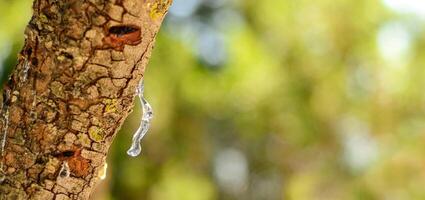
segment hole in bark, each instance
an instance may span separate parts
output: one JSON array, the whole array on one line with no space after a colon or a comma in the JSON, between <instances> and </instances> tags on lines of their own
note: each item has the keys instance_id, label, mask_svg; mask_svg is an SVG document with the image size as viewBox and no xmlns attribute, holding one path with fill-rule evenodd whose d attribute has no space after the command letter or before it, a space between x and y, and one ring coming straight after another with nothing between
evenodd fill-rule
<instances>
[{"instance_id":1,"label":"hole in bark","mask_svg":"<svg viewBox=\"0 0 425 200\"><path fill-rule=\"evenodd\" d=\"M111 34L118 36L118 37L139 31L140 29L139 27L132 25L117 25L119 26L114 26L110 27L108 32Z\"/></svg>"},{"instance_id":2,"label":"hole in bark","mask_svg":"<svg viewBox=\"0 0 425 200\"><path fill-rule=\"evenodd\" d=\"M67 159L74 156L75 155L75 151L70 150L66 150L68 151L65 151L53 154L53 156L58 158L61 159Z\"/></svg>"},{"instance_id":3,"label":"hole in bark","mask_svg":"<svg viewBox=\"0 0 425 200\"><path fill-rule=\"evenodd\" d=\"M64 151L63 153L62 151L62 156L65 157L72 157L74 155L74 151Z\"/></svg>"},{"instance_id":4,"label":"hole in bark","mask_svg":"<svg viewBox=\"0 0 425 200\"><path fill-rule=\"evenodd\" d=\"M118 26L113 26L109 28L108 27L108 32L107 36L103 40L105 46L103 47L107 48L111 47L116 50L121 51L123 50L125 45L136 45L140 43L141 41L141 31L139 26L133 25L116 25Z\"/></svg>"}]
</instances>

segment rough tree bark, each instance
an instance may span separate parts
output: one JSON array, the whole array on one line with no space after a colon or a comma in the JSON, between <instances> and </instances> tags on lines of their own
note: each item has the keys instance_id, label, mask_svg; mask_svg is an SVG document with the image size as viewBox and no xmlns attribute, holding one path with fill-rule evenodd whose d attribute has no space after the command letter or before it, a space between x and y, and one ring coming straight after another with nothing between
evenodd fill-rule
<instances>
[{"instance_id":1,"label":"rough tree bark","mask_svg":"<svg viewBox=\"0 0 425 200\"><path fill-rule=\"evenodd\" d=\"M88 199L103 173L106 155L115 135L132 108L137 85L142 77L151 52L156 34L172 0L35 0L33 6L34 14L25 32L26 42L18 57L18 65L4 88L0 127L1 145L5 148L1 151L0 190L0 199Z\"/></svg>"}]
</instances>

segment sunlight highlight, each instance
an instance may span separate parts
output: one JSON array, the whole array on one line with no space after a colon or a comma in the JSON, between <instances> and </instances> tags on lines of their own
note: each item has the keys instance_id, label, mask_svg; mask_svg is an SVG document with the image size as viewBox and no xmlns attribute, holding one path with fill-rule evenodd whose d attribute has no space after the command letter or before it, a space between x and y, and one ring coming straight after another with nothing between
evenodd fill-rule
<instances>
[{"instance_id":1,"label":"sunlight highlight","mask_svg":"<svg viewBox=\"0 0 425 200\"><path fill-rule=\"evenodd\" d=\"M406 14L412 14L417 16L423 19L425 19L425 1L421 0L383 0L384 5L393 10L396 12Z\"/></svg>"}]
</instances>

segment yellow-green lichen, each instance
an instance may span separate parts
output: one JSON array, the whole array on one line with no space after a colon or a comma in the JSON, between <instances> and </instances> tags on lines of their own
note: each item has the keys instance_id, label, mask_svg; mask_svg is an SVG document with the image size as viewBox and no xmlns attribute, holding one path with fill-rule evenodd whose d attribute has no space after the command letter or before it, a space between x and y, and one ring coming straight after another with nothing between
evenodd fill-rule
<instances>
[{"instance_id":1,"label":"yellow-green lichen","mask_svg":"<svg viewBox=\"0 0 425 200\"><path fill-rule=\"evenodd\" d=\"M78 134L78 141L82 146L86 147L90 147L91 143L91 142L90 138L85 134L82 133Z\"/></svg>"},{"instance_id":2,"label":"yellow-green lichen","mask_svg":"<svg viewBox=\"0 0 425 200\"><path fill-rule=\"evenodd\" d=\"M163 16L164 16L172 2L172 0L158 0L156 1L150 5L150 17L155 20Z\"/></svg>"},{"instance_id":3,"label":"yellow-green lichen","mask_svg":"<svg viewBox=\"0 0 425 200\"><path fill-rule=\"evenodd\" d=\"M50 22L49 21L48 17L44 14L40 14L39 17L40 22L46 23Z\"/></svg>"},{"instance_id":4,"label":"yellow-green lichen","mask_svg":"<svg viewBox=\"0 0 425 200\"><path fill-rule=\"evenodd\" d=\"M102 101L105 106L105 113L111 113L116 112L117 108L118 100L114 99L106 99Z\"/></svg>"},{"instance_id":5,"label":"yellow-green lichen","mask_svg":"<svg viewBox=\"0 0 425 200\"><path fill-rule=\"evenodd\" d=\"M104 137L104 131L98 127L96 126L92 126L91 128L90 126L88 133L89 131L89 136L93 141L98 142L102 141Z\"/></svg>"}]
</instances>

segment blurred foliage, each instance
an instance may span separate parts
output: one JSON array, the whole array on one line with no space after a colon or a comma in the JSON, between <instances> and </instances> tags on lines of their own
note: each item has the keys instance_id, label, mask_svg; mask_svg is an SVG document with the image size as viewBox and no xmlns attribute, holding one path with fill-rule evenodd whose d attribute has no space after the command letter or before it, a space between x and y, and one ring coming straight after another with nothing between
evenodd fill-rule
<instances>
[{"instance_id":1,"label":"blurred foliage","mask_svg":"<svg viewBox=\"0 0 425 200\"><path fill-rule=\"evenodd\" d=\"M373 0L320 0L316 1L262 0L176 0L159 35L146 75L146 95L155 110L153 126L144 140L142 156L135 158L125 156L132 134L139 124L140 104L128 119L116 139L110 152L108 177L97 190L97 199L207 200L212 199L307 199L425 199L425 94L421 91L425 83L425 36L424 31L425 7L421 1ZM30 0L0 0L0 69L2 82L14 65L17 52L23 42L23 30L30 16Z\"/></svg>"}]
</instances>

